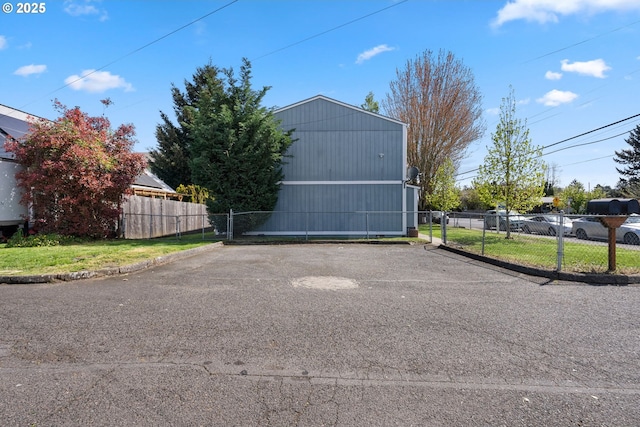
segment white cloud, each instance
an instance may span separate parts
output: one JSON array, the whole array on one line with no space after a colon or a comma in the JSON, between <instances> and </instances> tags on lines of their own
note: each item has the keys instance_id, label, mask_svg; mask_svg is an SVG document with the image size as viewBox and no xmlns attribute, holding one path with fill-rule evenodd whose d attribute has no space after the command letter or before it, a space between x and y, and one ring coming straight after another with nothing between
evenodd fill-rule
<instances>
[{"instance_id":1,"label":"white cloud","mask_svg":"<svg viewBox=\"0 0 640 427\"><path fill-rule=\"evenodd\" d=\"M518 105L528 105L530 102L530 98L525 98L520 100L519 100L515 103Z\"/></svg>"},{"instance_id":2,"label":"white cloud","mask_svg":"<svg viewBox=\"0 0 640 427\"><path fill-rule=\"evenodd\" d=\"M561 73L549 71L548 70L545 74L545 78L549 80L559 80L562 78L563 74Z\"/></svg>"},{"instance_id":3,"label":"white cloud","mask_svg":"<svg viewBox=\"0 0 640 427\"><path fill-rule=\"evenodd\" d=\"M568 91L562 91L554 89L554 90L548 92L542 97L536 100L537 102L545 105L546 106L558 106L562 104L570 103L578 97L578 95L572 92Z\"/></svg>"},{"instance_id":4,"label":"white cloud","mask_svg":"<svg viewBox=\"0 0 640 427\"><path fill-rule=\"evenodd\" d=\"M108 14L106 10L97 7L92 3L100 3L100 0L65 0L65 4L64 11L68 14L75 17L80 16L94 15L98 15L99 21L106 21L108 18Z\"/></svg>"},{"instance_id":5,"label":"white cloud","mask_svg":"<svg viewBox=\"0 0 640 427\"><path fill-rule=\"evenodd\" d=\"M113 75L107 71L98 71L90 69L89 70L85 70L79 75L71 75L65 79L65 84L69 85L72 89L85 91L91 93L100 93L112 89L123 88L126 92L134 90L132 85L126 81L121 77L117 75Z\"/></svg>"},{"instance_id":6,"label":"white cloud","mask_svg":"<svg viewBox=\"0 0 640 427\"><path fill-rule=\"evenodd\" d=\"M5 36L0 35L0 50L1 50L5 49L8 45L8 44L7 40Z\"/></svg>"},{"instance_id":7,"label":"white cloud","mask_svg":"<svg viewBox=\"0 0 640 427\"><path fill-rule=\"evenodd\" d=\"M604 72L611 70L611 68L606 64L604 60L600 59L593 60L584 62L577 62L569 63L567 59L561 61L561 70L568 72L575 72L579 74L584 75L600 78L605 78Z\"/></svg>"},{"instance_id":8,"label":"white cloud","mask_svg":"<svg viewBox=\"0 0 640 427\"><path fill-rule=\"evenodd\" d=\"M36 65L32 64L30 65L22 66L15 71L14 74L26 77L33 74L40 74L46 71L47 67L46 65Z\"/></svg>"},{"instance_id":9,"label":"white cloud","mask_svg":"<svg viewBox=\"0 0 640 427\"><path fill-rule=\"evenodd\" d=\"M636 0L511 0L497 12L497 16L492 22L492 26L498 27L507 22L522 19L543 24L549 22L559 22L559 16L565 16L575 14L595 14L608 11L612 11L625 12L631 10L640 10L640 3Z\"/></svg>"},{"instance_id":10,"label":"white cloud","mask_svg":"<svg viewBox=\"0 0 640 427\"><path fill-rule=\"evenodd\" d=\"M500 111L500 108L496 107L492 108L490 108L485 110L487 114L492 115L499 115Z\"/></svg>"},{"instance_id":11,"label":"white cloud","mask_svg":"<svg viewBox=\"0 0 640 427\"><path fill-rule=\"evenodd\" d=\"M396 50L395 49L384 44L377 46L362 53L357 56L356 64L362 64L363 62L372 58L375 56L384 52Z\"/></svg>"}]
</instances>

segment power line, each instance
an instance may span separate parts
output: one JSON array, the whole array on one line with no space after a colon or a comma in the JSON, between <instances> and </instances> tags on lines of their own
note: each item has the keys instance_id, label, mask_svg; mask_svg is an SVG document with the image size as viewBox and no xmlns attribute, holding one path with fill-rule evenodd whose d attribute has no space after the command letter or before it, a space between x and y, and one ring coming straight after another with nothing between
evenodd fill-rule
<instances>
[{"instance_id":1,"label":"power line","mask_svg":"<svg viewBox=\"0 0 640 427\"><path fill-rule=\"evenodd\" d=\"M524 62L521 64L523 65L554 54L561 52L588 42L599 38L612 33L626 28L634 25L640 22L640 19L631 23L608 31L595 36L556 50L544 54Z\"/></svg>"},{"instance_id":2,"label":"power line","mask_svg":"<svg viewBox=\"0 0 640 427\"><path fill-rule=\"evenodd\" d=\"M544 149L563 143L573 139L575 139L586 135L606 128L626 121L638 117L640 117L640 113L612 123L611 123L589 131L583 133L563 140L557 142L543 147L541 148Z\"/></svg>"},{"instance_id":3,"label":"power line","mask_svg":"<svg viewBox=\"0 0 640 427\"><path fill-rule=\"evenodd\" d=\"M583 133L542 147L543 150L550 147L581 137L592 133L629 120L638 117L640 117L640 113L617 121ZM624 132L624 133L607 138L597 141L575 145L575 146L568 147L548 153L543 154L543 156L563 150L563 149L574 148L578 146L591 144L594 143L599 142L619 136L623 135L629 132ZM456 177L467 174L475 172L479 170L479 168L475 168L468 171L459 173L455 175Z\"/></svg>"},{"instance_id":4,"label":"power line","mask_svg":"<svg viewBox=\"0 0 640 427\"><path fill-rule=\"evenodd\" d=\"M389 9L397 6L408 1L409 0L403 0L398 2L391 5L368 14L352 20L332 28L313 35L306 38L283 47L267 53L253 59L252 61L258 60L300 44L346 26L382 12Z\"/></svg>"},{"instance_id":5,"label":"power line","mask_svg":"<svg viewBox=\"0 0 640 427\"><path fill-rule=\"evenodd\" d=\"M578 164L585 163L589 162L603 159L612 157L615 155L606 155L608 156L604 156L587 160L582 161L564 165L561 166L570 166Z\"/></svg>"},{"instance_id":6,"label":"power line","mask_svg":"<svg viewBox=\"0 0 640 427\"><path fill-rule=\"evenodd\" d=\"M135 49L116 59L98 68L93 70L66 84L52 91L44 96L48 96L61 90L79 81L84 79L97 72L103 70L111 65L137 53L150 46L184 29L218 12L237 2L239 0L232 0L232 1L178 28L140 47ZM18 108L22 109L36 101L32 101Z\"/></svg>"},{"instance_id":7,"label":"power line","mask_svg":"<svg viewBox=\"0 0 640 427\"><path fill-rule=\"evenodd\" d=\"M589 145L615 138L629 133L628 131L610 137L594 141L587 142L585 143L577 144L565 147L549 152L543 154L542 156L545 156L551 154L568 149L582 146Z\"/></svg>"}]
</instances>

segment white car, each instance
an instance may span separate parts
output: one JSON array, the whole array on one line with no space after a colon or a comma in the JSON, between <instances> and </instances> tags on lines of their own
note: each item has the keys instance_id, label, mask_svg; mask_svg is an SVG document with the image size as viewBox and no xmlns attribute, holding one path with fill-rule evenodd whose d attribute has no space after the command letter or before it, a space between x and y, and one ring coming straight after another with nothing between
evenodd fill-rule
<instances>
[{"instance_id":1,"label":"white car","mask_svg":"<svg viewBox=\"0 0 640 427\"><path fill-rule=\"evenodd\" d=\"M522 227L523 232L528 234L535 233L545 235L557 236L562 231L562 235L570 235L572 232L572 222L569 218L563 217L561 225L560 220L560 215L546 214L544 215L539 215L525 219L523 222Z\"/></svg>"},{"instance_id":2,"label":"white car","mask_svg":"<svg viewBox=\"0 0 640 427\"><path fill-rule=\"evenodd\" d=\"M578 239L608 239L608 229L594 216L575 219L572 226L573 232ZM640 215L635 214L631 214L622 225L622 226L616 229L616 241L627 244L640 245Z\"/></svg>"},{"instance_id":3,"label":"white car","mask_svg":"<svg viewBox=\"0 0 640 427\"><path fill-rule=\"evenodd\" d=\"M507 215L505 210L488 210L484 216L484 229L498 228L502 231L506 231ZM511 231L517 231L521 229L523 221L526 219L515 211L510 211L508 217Z\"/></svg>"},{"instance_id":4,"label":"white car","mask_svg":"<svg viewBox=\"0 0 640 427\"><path fill-rule=\"evenodd\" d=\"M431 213L433 222L437 224L441 224L442 222L442 212L438 211L432 211ZM449 224L449 216L446 214L444 215L446 224Z\"/></svg>"}]
</instances>

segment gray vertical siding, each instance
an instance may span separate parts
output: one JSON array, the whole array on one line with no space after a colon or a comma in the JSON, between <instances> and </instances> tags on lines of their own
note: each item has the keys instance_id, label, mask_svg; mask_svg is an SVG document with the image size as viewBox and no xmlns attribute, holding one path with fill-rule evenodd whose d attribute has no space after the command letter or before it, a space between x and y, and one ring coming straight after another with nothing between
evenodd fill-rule
<instances>
[{"instance_id":1,"label":"gray vertical siding","mask_svg":"<svg viewBox=\"0 0 640 427\"><path fill-rule=\"evenodd\" d=\"M253 232L258 234L272 232L283 233L287 232L316 234L328 232L362 234L366 233L368 220L368 229L373 233L398 234L405 233L402 229L402 212L399 208L402 204L402 184L388 185L363 185L353 184L319 185L282 185L276 209L267 222ZM367 219L366 212L376 212L370 214Z\"/></svg>"},{"instance_id":2,"label":"gray vertical siding","mask_svg":"<svg viewBox=\"0 0 640 427\"><path fill-rule=\"evenodd\" d=\"M278 110L275 115L281 122L281 129L295 129L293 136L296 140L289 149L283 166L284 178L275 210L268 220L251 234L361 234L405 234L405 218L403 212L403 200L404 190L402 182L406 175L403 147L405 126L400 122L325 98L319 97Z\"/></svg>"},{"instance_id":3,"label":"gray vertical siding","mask_svg":"<svg viewBox=\"0 0 640 427\"><path fill-rule=\"evenodd\" d=\"M418 228L418 195L419 187L408 185L405 190L406 192L406 225L408 227Z\"/></svg>"},{"instance_id":4,"label":"gray vertical siding","mask_svg":"<svg viewBox=\"0 0 640 427\"><path fill-rule=\"evenodd\" d=\"M403 137L403 124L355 108L347 107L321 98L277 112L276 117L281 120L281 129L295 129L294 138L298 139L290 148L283 170L286 181L307 181L400 180L404 178L402 151Z\"/></svg>"}]
</instances>

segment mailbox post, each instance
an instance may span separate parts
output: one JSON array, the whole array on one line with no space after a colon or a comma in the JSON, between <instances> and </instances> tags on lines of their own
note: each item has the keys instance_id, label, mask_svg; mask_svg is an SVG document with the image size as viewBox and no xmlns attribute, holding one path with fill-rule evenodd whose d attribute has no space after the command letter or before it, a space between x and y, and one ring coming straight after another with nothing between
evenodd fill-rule
<instances>
[{"instance_id":1,"label":"mailbox post","mask_svg":"<svg viewBox=\"0 0 640 427\"><path fill-rule=\"evenodd\" d=\"M599 221L608 229L608 271L613 273L616 269L616 229L620 227L626 220L628 216L622 215L616 215L614 216L608 216L598 217Z\"/></svg>"}]
</instances>

